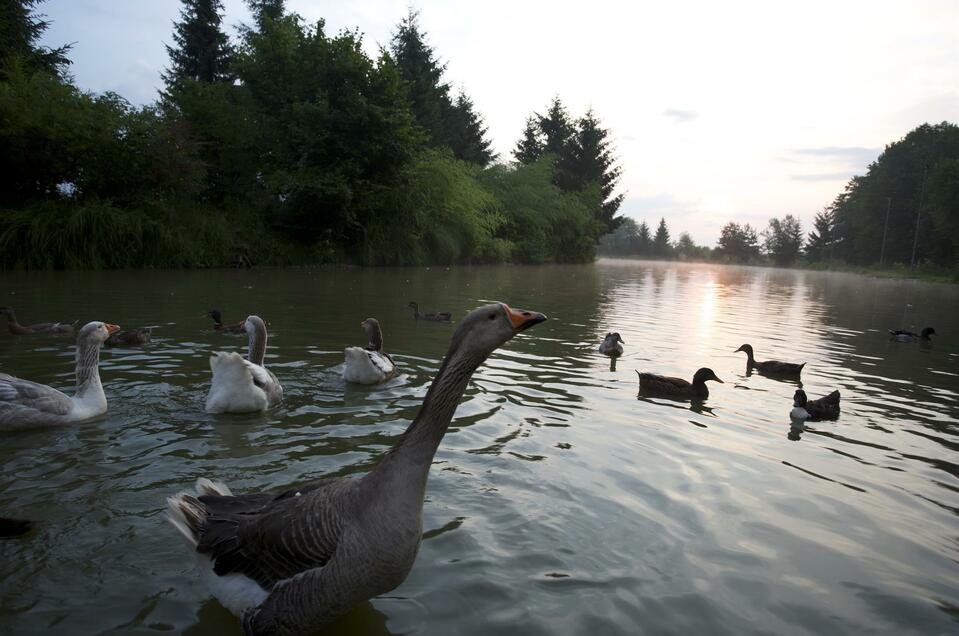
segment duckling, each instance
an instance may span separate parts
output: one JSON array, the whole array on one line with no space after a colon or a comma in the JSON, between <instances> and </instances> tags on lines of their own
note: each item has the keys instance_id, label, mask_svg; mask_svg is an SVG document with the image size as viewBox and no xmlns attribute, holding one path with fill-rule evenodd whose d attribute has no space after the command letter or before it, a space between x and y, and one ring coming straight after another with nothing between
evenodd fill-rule
<instances>
[{"instance_id":1,"label":"duckling","mask_svg":"<svg viewBox=\"0 0 959 636\"><path fill-rule=\"evenodd\" d=\"M806 363L791 363L773 360L765 361L755 361L752 345L746 344L742 344L735 352L745 352L747 355L747 369L756 369L762 373L786 375L800 375Z\"/></svg>"},{"instance_id":2,"label":"duckling","mask_svg":"<svg viewBox=\"0 0 959 636\"><path fill-rule=\"evenodd\" d=\"M605 337L598 350L601 354L613 357L622 355L624 351L623 343L624 345L625 343L618 332L609 332Z\"/></svg>"},{"instance_id":3,"label":"duckling","mask_svg":"<svg viewBox=\"0 0 959 636\"><path fill-rule=\"evenodd\" d=\"M641 391L660 394L666 396L679 398L704 399L708 397L709 392L705 382L710 380L723 383L710 368L700 368L695 374L691 383L681 378L669 377L648 373L637 372Z\"/></svg>"},{"instance_id":4,"label":"duckling","mask_svg":"<svg viewBox=\"0 0 959 636\"><path fill-rule=\"evenodd\" d=\"M414 312L414 318L418 320L424 320L442 322L449 322L452 318L452 314L449 312L434 312L420 314L418 310L418 304L414 301L410 301L408 304L408 308L412 308Z\"/></svg>"},{"instance_id":5,"label":"duckling","mask_svg":"<svg viewBox=\"0 0 959 636\"><path fill-rule=\"evenodd\" d=\"M936 334L935 329L931 327L924 327L919 335L907 330L888 330L890 335L890 339L899 342L914 342L918 341L927 342L931 342L931 336Z\"/></svg>"},{"instance_id":6,"label":"duckling","mask_svg":"<svg viewBox=\"0 0 959 636\"><path fill-rule=\"evenodd\" d=\"M837 390L817 400L809 401L801 385L794 394L794 406L790 413L790 419L816 421L827 419L836 419L840 412L840 392Z\"/></svg>"},{"instance_id":7,"label":"duckling","mask_svg":"<svg viewBox=\"0 0 959 636\"><path fill-rule=\"evenodd\" d=\"M222 322L222 317L221 312L217 309L211 309L206 315L214 320L214 330L221 333L234 334L246 334L246 321L242 321L238 323L229 325L224 325Z\"/></svg>"},{"instance_id":8,"label":"duckling","mask_svg":"<svg viewBox=\"0 0 959 636\"><path fill-rule=\"evenodd\" d=\"M103 345L109 347L126 346L140 346L150 342L152 335L152 330L149 328L142 328L130 331L122 330L111 335Z\"/></svg>"}]
</instances>

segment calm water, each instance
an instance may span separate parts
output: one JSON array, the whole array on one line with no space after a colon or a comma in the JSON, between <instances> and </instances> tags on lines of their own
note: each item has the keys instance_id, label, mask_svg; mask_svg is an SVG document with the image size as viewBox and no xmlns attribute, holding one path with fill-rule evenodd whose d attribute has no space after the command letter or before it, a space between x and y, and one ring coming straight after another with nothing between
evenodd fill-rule
<instances>
[{"instance_id":1,"label":"calm water","mask_svg":"<svg viewBox=\"0 0 959 636\"><path fill-rule=\"evenodd\" d=\"M0 541L0 632L7 634L239 633L238 623L202 587L188 549L162 517L163 498L205 475L224 480L236 491L282 488L321 476L367 472L412 419L447 347L451 325L414 322L405 304L414 298L425 309L462 313L492 298L547 313L551 320L514 339L476 373L434 462L424 512L425 539L413 572L401 587L345 616L329 633L398 634L776 634L958 633L959 622L959 287L802 272L603 261L593 266L334 271L300 270L15 274L0 275L0 303L16 307L22 321L102 319L130 328L153 325L155 342L143 349L106 350L100 367L111 409L106 419L69 428L0 436L0 514L41 519L41 530L27 539ZM244 339L214 333L203 313L215 305L229 323L256 312L270 323L268 364L285 386L284 405L263 416L210 416L203 412L211 350L244 350ZM732 351L748 341L759 357L809 361L803 380L811 398L840 388L844 409L839 420L792 430L788 417L794 385L745 372L745 356ZM50 337L15 337L0 333L0 370L72 390L73 351L69 341ZM403 374L379 388L345 387L339 375L343 346L364 343L359 321L376 316ZM689 377L699 366L710 366L726 384L713 384L705 406L637 398L636 368ZM885 328L930 326L941 334L932 346L888 342ZM607 330L620 331L627 348L615 371L594 351Z\"/></svg>"}]
</instances>

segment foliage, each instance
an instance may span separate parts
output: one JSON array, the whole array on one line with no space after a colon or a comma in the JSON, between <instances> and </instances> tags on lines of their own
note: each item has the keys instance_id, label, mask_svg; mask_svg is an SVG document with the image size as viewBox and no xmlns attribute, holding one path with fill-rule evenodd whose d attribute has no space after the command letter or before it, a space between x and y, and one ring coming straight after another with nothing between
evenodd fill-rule
<instances>
[{"instance_id":1,"label":"foliage","mask_svg":"<svg viewBox=\"0 0 959 636\"><path fill-rule=\"evenodd\" d=\"M246 0L246 3L252 14L256 23L257 29L262 32L273 22L280 19L285 13L285 0Z\"/></svg>"},{"instance_id":2,"label":"foliage","mask_svg":"<svg viewBox=\"0 0 959 636\"><path fill-rule=\"evenodd\" d=\"M65 45L55 48L44 47L38 44L41 37L50 25L34 10L46 0L0 0L0 68L6 68L8 64L15 64L14 59L29 70L50 72L63 79L66 67L71 63L67 55L72 45Z\"/></svg>"},{"instance_id":3,"label":"foliage","mask_svg":"<svg viewBox=\"0 0 959 636\"><path fill-rule=\"evenodd\" d=\"M678 259L686 261L699 260L709 260L710 255L708 247L696 245L691 236L686 232L682 232L673 247L674 254Z\"/></svg>"},{"instance_id":4,"label":"foliage","mask_svg":"<svg viewBox=\"0 0 959 636\"><path fill-rule=\"evenodd\" d=\"M794 263L800 255L803 243L803 234L800 221L791 214L787 214L783 219L775 218L770 219L768 227L762 234L764 241L764 250L773 260L777 266L788 266Z\"/></svg>"},{"instance_id":5,"label":"foliage","mask_svg":"<svg viewBox=\"0 0 959 636\"><path fill-rule=\"evenodd\" d=\"M543 135L538 125L537 120L535 115L530 115L527 119L521 139L517 141L513 151L513 156L516 161L523 164L531 164L538 160L544 153L544 146Z\"/></svg>"},{"instance_id":6,"label":"foliage","mask_svg":"<svg viewBox=\"0 0 959 636\"><path fill-rule=\"evenodd\" d=\"M654 255L658 258L667 258L671 255L672 249L670 235L664 218L662 218L653 238L652 250Z\"/></svg>"},{"instance_id":7,"label":"foliage","mask_svg":"<svg viewBox=\"0 0 959 636\"><path fill-rule=\"evenodd\" d=\"M231 58L231 51L227 37L221 29L222 15L223 11L222 0L181 0L182 5L179 22L175 23L173 38L175 46L165 45L172 65L163 75L168 92L175 91L179 83L184 80L190 80L207 83L232 80L229 69Z\"/></svg>"},{"instance_id":8,"label":"foliage","mask_svg":"<svg viewBox=\"0 0 959 636\"><path fill-rule=\"evenodd\" d=\"M726 262L745 263L759 257L758 237L755 229L748 223L741 225L734 222L729 222L722 228L716 251Z\"/></svg>"},{"instance_id":9,"label":"foliage","mask_svg":"<svg viewBox=\"0 0 959 636\"><path fill-rule=\"evenodd\" d=\"M949 162L959 159L959 126L943 122L935 125L924 124L911 131L902 139L889 145L863 176L855 176L832 204L837 242L835 248L836 256L852 264L867 265L879 263L881 253L887 263L909 263L926 261L947 266L954 265L959 254L959 246L947 228L959 212L954 205L942 207L942 202L949 200L954 181L949 178ZM888 203L889 213L885 249L882 244ZM913 244L917 251L913 257Z\"/></svg>"},{"instance_id":10,"label":"foliage","mask_svg":"<svg viewBox=\"0 0 959 636\"><path fill-rule=\"evenodd\" d=\"M827 252L834 242L834 225L833 210L828 207L816 214L813 224L815 229L808 234L804 250L807 259L813 262L825 260L827 256Z\"/></svg>"}]
</instances>

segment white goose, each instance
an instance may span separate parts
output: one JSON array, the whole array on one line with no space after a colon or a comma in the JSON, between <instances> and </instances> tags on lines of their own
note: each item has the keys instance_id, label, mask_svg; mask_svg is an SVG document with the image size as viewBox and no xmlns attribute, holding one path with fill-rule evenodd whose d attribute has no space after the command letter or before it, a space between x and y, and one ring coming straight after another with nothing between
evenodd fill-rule
<instances>
[{"instance_id":1,"label":"white goose","mask_svg":"<svg viewBox=\"0 0 959 636\"><path fill-rule=\"evenodd\" d=\"M0 431L24 429L50 425L66 424L90 419L105 414L108 408L98 371L99 353L102 346L111 334L119 330L119 326L96 321L86 324L78 334L76 356L76 389L73 396L69 396L51 387L0 373Z\"/></svg>"},{"instance_id":2,"label":"white goose","mask_svg":"<svg viewBox=\"0 0 959 636\"><path fill-rule=\"evenodd\" d=\"M282 398L283 389L274 374L263 366L267 341L267 331L263 319L251 314L243 323L249 338L248 355L246 359L234 352L214 352L210 358L210 366L213 376L206 402L206 411L210 413L247 413L263 411L278 403Z\"/></svg>"},{"instance_id":3,"label":"white goose","mask_svg":"<svg viewBox=\"0 0 959 636\"><path fill-rule=\"evenodd\" d=\"M167 517L188 542L198 559L202 576L217 600L241 619L247 635L308 635L363 601L392 590L404 581L415 561L422 536L422 512L428 475L434 456L474 371L493 351L521 331L547 319L543 314L515 309L498 302L475 310L460 321L441 367L429 389L417 417L370 473L360 478L334 477L308 483L279 494L264 493L232 494L226 486L201 477L193 490L168 498Z\"/></svg>"},{"instance_id":4,"label":"white goose","mask_svg":"<svg viewBox=\"0 0 959 636\"><path fill-rule=\"evenodd\" d=\"M345 348L345 363L343 375L345 381L354 383L371 385L383 382L393 377L396 370L395 365L391 357L382 351L383 343L382 331L378 322L375 318L369 318L360 323L367 335L369 344L366 348L356 347Z\"/></svg>"}]
</instances>

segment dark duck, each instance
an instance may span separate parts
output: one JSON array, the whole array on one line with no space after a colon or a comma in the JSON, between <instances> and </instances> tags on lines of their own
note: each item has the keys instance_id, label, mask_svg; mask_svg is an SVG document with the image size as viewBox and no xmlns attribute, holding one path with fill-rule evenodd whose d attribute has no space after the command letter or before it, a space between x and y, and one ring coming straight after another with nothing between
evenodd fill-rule
<instances>
[{"instance_id":1,"label":"dark duck","mask_svg":"<svg viewBox=\"0 0 959 636\"><path fill-rule=\"evenodd\" d=\"M806 363L791 363L774 360L760 361L755 360L753 349L750 344L743 344L734 352L745 352L747 355L747 369L755 369L762 373L784 375L799 375Z\"/></svg>"},{"instance_id":2,"label":"dark duck","mask_svg":"<svg viewBox=\"0 0 959 636\"><path fill-rule=\"evenodd\" d=\"M604 340L599 347L599 352L604 355L612 357L622 355L624 351L623 344L625 344L618 332L606 333Z\"/></svg>"},{"instance_id":3,"label":"dark duck","mask_svg":"<svg viewBox=\"0 0 959 636\"><path fill-rule=\"evenodd\" d=\"M704 399L708 397L709 391L705 383L710 380L723 383L710 368L700 368L694 375L691 382L681 378L663 376L650 373L642 373L638 371L640 390L644 392L677 398Z\"/></svg>"},{"instance_id":4,"label":"dark duck","mask_svg":"<svg viewBox=\"0 0 959 636\"><path fill-rule=\"evenodd\" d=\"M134 330L122 330L112 334L103 345L110 347L118 347L141 346L151 342L152 332L150 328L141 328Z\"/></svg>"},{"instance_id":5,"label":"dark duck","mask_svg":"<svg viewBox=\"0 0 959 636\"><path fill-rule=\"evenodd\" d=\"M840 412L840 392L836 390L825 396L815 400L809 400L801 386L794 394L794 406L790 413L790 418L797 420L815 421L836 419Z\"/></svg>"},{"instance_id":6,"label":"dark duck","mask_svg":"<svg viewBox=\"0 0 959 636\"><path fill-rule=\"evenodd\" d=\"M214 330L221 333L234 334L246 334L245 320L235 324L224 325L222 321L222 313L217 309L211 309L206 315L214 320Z\"/></svg>"},{"instance_id":7,"label":"dark duck","mask_svg":"<svg viewBox=\"0 0 959 636\"><path fill-rule=\"evenodd\" d=\"M931 342L931 336L936 334L935 328L930 327L924 327L919 334L906 330L889 330L890 339L899 342L914 342L918 341L925 342Z\"/></svg>"},{"instance_id":8,"label":"dark duck","mask_svg":"<svg viewBox=\"0 0 959 636\"><path fill-rule=\"evenodd\" d=\"M449 322L452 318L452 314L449 312L435 312L419 313L418 303L414 301L410 301L408 304L408 308L412 308L414 313L414 318L417 320L422 320L442 322Z\"/></svg>"}]
</instances>

